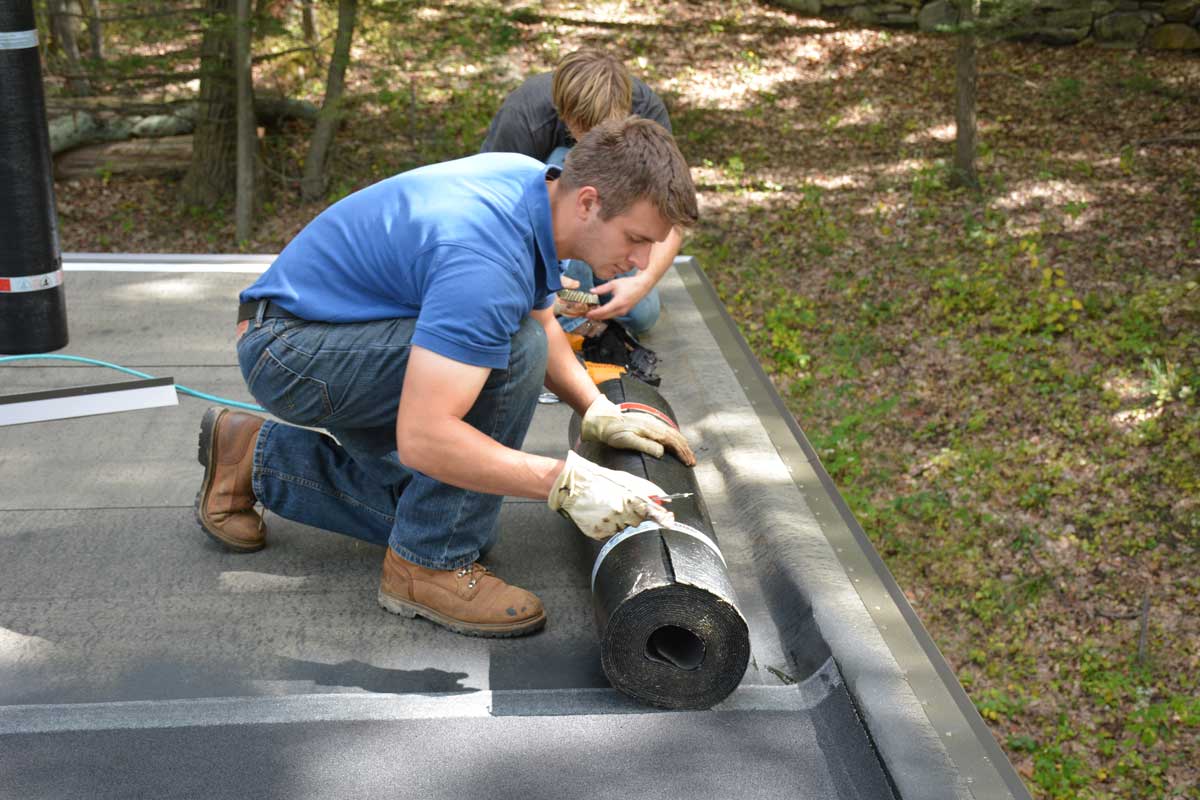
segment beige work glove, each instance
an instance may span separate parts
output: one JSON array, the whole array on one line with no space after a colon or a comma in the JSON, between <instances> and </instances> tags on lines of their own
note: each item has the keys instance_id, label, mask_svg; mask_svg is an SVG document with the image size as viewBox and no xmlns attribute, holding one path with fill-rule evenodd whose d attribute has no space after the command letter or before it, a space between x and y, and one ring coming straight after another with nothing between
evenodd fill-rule
<instances>
[{"instance_id":1,"label":"beige work glove","mask_svg":"<svg viewBox=\"0 0 1200 800\"><path fill-rule=\"evenodd\" d=\"M587 537L603 541L628 527L637 525L650 518L666 526L674 522L673 514L651 498L665 494L663 490L651 482L622 471L608 469L593 463L572 451L567 454L565 466L552 486L547 503L551 510L561 513L573 521Z\"/></svg>"},{"instance_id":2,"label":"beige work glove","mask_svg":"<svg viewBox=\"0 0 1200 800\"><path fill-rule=\"evenodd\" d=\"M691 467L697 461L685 437L676 429L651 414L631 409L623 411L604 395L600 395L589 407L582 420L582 439L589 441L598 441L614 447L639 451L656 458L664 455L664 445L672 450L682 463Z\"/></svg>"}]
</instances>

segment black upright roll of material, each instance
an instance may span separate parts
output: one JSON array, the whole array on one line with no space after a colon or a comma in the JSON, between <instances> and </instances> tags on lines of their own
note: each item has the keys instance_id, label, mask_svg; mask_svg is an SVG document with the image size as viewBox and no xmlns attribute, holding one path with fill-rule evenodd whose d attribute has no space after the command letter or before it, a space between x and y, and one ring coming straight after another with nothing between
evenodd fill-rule
<instances>
[{"instance_id":1,"label":"black upright roll of material","mask_svg":"<svg viewBox=\"0 0 1200 800\"><path fill-rule=\"evenodd\" d=\"M0 353L17 354L44 352L63 348L68 342L65 295L54 203L52 166L32 0L5 0L0 3L0 193L0 317Z\"/></svg>"},{"instance_id":2,"label":"black upright roll of material","mask_svg":"<svg viewBox=\"0 0 1200 800\"><path fill-rule=\"evenodd\" d=\"M749 629L737 606L727 568L703 506L692 470L669 454L660 459L579 440L580 421L577 415L571 422L570 441L580 455L607 468L623 470L653 482L669 494L691 492L693 497L674 500L670 506L678 524L671 530L649 521L610 538L599 550L592 569L593 602L600 633L602 667L612 686L648 704L671 709L708 709L725 698L740 684L750 656ZM599 389L616 404L635 403L653 407L675 420L672 410L654 388L634 379L624 378L601 383Z\"/></svg>"}]
</instances>

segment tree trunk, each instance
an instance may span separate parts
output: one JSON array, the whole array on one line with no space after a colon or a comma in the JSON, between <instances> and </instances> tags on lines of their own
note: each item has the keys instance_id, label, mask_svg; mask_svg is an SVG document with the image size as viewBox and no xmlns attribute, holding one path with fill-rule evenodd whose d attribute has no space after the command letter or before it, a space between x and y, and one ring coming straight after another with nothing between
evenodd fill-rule
<instances>
[{"instance_id":1,"label":"tree trunk","mask_svg":"<svg viewBox=\"0 0 1200 800\"><path fill-rule=\"evenodd\" d=\"M954 164L950 182L952 186L979 189L979 180L976 168L976 144L977 130L976 113L977 91L977 37L974 26L978 17L980 0L962 0L956 60L956 130Z\"/></svg>"},{"instance_id":2,"label":"tree trunk","mask_svg":"<svg viewBox=\"0 0 1200 800\"><path fill-rule=\"evenodd\" d=\"M235 67L236 71L237 105L236 203L235 212L236 239L239 243L248 240L252 232L255 203L255 180L257 145L251 63L251 45L250 0L236 0Z\"/></svg>"},{"instance_id":3,"label":"tree trunk","mask_svg":"<svg viewBox=\"0 0 1200 800\"><path fill-rule=\"evenodd\" d=\"M235 81L232 67L234 0L206 0L206 26L201 46L201 80L191 167L181 185L181 198L186 204L210 207L234 192L235 187L237 138Z\"/></svg>"},{"instance_id":4,"label":"tree trunk","mask_svg":"<svg viewBox=\"0 0 1200 800\"><path fill-rule=\"evenodd\" d=\"M89 0L88 5L89 10L88 21L88 27L91 49L90 56L92 60L101 61L105 59L103 36L102 18L99 0Z\"/></svg>"},{"instance_id":5,"label":"tree trunk","mask_svg":"<svg viewBox=\"0 0 1200 800\"><path fill-rule=\"evenodd\" d=\"M316 17L314 0L301 0L302 29L305 42L311 47L316 47L319 36Z\"/></svg>"},{"instance_id":6,"label":"tree trunk","mask_svg":"<svg viewBox=\"0 0 1200 800\"><path fill-rule=\"evenodd\" d=\"M340 106L344 88L345 71L348 65L357 9L357 0L338 0L338 25L333 53L329 67L325 97L315 128L306 159L302 181L302 196L308 200L318 199L324 194L326 182L325 167L326 157L342 115Z\"/></svg>"},{"instance_id":7,"label":"tree trunk","mask_svg":"<svg viewBox=\"0 0 1200 800\"><path fill-rule=\"evenodd\" d=\"M79 96L89 95L91 91L87 76L83 68L78 47L78 39L81 29L82 9L77 0L48 0L47 4L50 17L50 26L53 38L64 54L67 64L66 86L69 93Z\"/></svg>"}]
</instances>

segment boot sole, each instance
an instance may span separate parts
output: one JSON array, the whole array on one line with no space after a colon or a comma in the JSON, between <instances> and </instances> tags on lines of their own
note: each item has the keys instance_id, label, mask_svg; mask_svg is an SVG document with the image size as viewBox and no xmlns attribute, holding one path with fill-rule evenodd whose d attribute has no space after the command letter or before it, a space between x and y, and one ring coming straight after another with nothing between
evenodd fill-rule
<instances>
[{"instance_id":1,"label":"boot sole","mask_svg":"<svg viewBox=\"0 0 1200 800\"><path fill-rule=\"evenodd\" d=\"M255 552L265 547L266 541L254 544L248 544L226 538L208 524L204 514L202 500L210 489L214 471L209 467L214 461L215 428L220 418L228 410L221 408L213 407L208 409L202 419L198 442L198 461L205 469L202 486L195 499L194 508L194 515L197 523L208 536L229 549L244 553Z\"/></svg>"},{"instance_id":2,"label":"boot sole","mask_svg":"<svg viewBox=\"0 0 1200 800\"><path fill-rule=\"evenodd\" d=\"M421 617L459 634L487 638L511 638L531 634L541 630L545 626L546 616L544 611L537 617L516 623L475 624L463 622L446 616L424 606L390 596L381 589L378 594L378 603L386 611L409 619Z\"/></svg>"}]
</instances>

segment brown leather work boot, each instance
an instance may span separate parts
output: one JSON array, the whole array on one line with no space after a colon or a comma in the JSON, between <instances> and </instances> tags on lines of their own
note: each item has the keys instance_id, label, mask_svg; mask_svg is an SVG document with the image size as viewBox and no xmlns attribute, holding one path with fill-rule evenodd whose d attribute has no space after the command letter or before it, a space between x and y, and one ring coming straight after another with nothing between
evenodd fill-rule
<instances>
[{"instance_id":1,"label":"brown leather work boot","mask_svg":"<svg viewBox=\"0 0 1200 800\"><path fill-rule=\"evenodd\" d=\"M504 582L478 563L455 570L429 569L405 560L389 547L384 562L378 600L384 610L410 618L421 616L460 634L485 637L513 637L536 632L545 626L546 617L541 601L532 593Z\"/></svg>"},{"instance_id":2,"label":"brown leather work boot","mask_svg":"<svg viewBox=\"0 0 1200 800\"><path fill-rule=\"evenodd\" d=\"M252 552L265 547L265 528L261 517L255 509L256 500L251 481L255 441L264 420L260 417L213 406L204 415L200 430L198 460L205 468L202 486L195 503L196 520L205 532L229 548L241 552Z\"/></svg>"}]
</instances>

